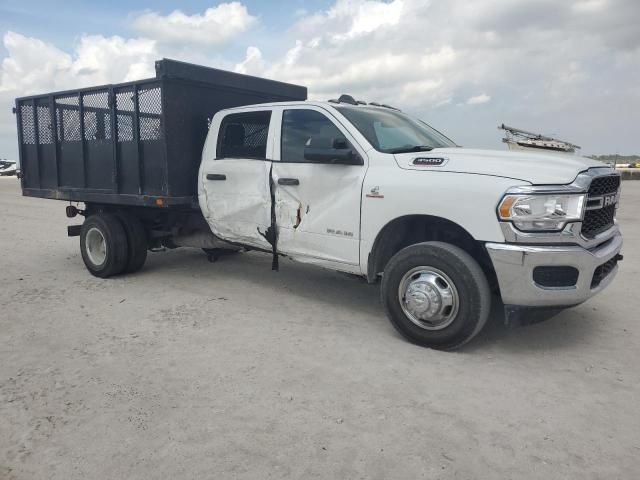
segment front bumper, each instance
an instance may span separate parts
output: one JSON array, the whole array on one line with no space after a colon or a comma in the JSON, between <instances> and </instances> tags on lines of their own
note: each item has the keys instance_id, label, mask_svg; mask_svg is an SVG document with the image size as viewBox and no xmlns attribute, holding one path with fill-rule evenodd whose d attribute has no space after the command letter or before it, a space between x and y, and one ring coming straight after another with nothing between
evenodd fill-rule
<instances>
[{"instance_id":1,"label":"front bumper","mask_svg":"<svg viewBox=\"0 0 640 480\"><path fill-rule=\"evenodd\" d=\"M617 230L615 235L603 243L591 249L586 249L578 245L566 246L534 246L504 243L489 243L485 245L493 264L498 280L503 303L510 305L541 307L561 307L577 305L585 301L606 287L614 278L618 269L617 265L592 289L592 283L596 269L619 254L623 242L621 233ZM533 269L540 266L570 266L576 268L579 273L575 286L567 287L542 287L533 281Z\"/></svg>"}]
</instances>

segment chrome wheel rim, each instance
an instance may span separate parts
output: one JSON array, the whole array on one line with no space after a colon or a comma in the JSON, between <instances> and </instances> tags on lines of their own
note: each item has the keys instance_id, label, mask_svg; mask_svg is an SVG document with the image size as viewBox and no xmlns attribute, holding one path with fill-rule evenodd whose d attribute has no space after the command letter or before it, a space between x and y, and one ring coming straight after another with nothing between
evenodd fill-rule
<instances>
[{"instance_id":1,"label":"chrome wheel rim","mask_svg":"<svg viewBox=\"0 0 640 480\"><path fill-rule=\"evenodd\" d=\"M85 249L88 257L92 264L97 266L101 265L105 262L107 250L105 237L100 230L94 227L90 228L85 237Z\"/></svg>"},{"instance_id":2,"label":"chrome wheel rim","mask_svg":"<svg viewBox=\"0 0 640 480\"><path fill-rule=\"evenodd\" d=\"M450 277L440 270L429 266L419 266L408 271L402 278L399 285L398 296L400 305L404 313L410 321L421 328L428 330L440 330L446 328L455 320L459 307L459 296L456 288Z\"/></svg>"}]
</instances>

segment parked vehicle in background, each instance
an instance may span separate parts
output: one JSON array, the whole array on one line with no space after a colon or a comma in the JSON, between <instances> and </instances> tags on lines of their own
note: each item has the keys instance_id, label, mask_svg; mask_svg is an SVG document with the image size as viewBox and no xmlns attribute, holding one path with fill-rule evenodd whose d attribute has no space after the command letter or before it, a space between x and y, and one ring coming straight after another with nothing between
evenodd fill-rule
<instances>
[{"instance_id":1,"label":"parked vehicle in background","mask_svg":"<svg viewBox=\"0 0 640 480\"><path fill-rule=\"evenodd\" d=\"M17 167L16 162L7 160L0 160L0 176L16 176L17 174Z\"/></svg>"},{"instance_id":2,"label":"parked vehicle in background","mask_svg":"<svg viewBox=\"0 0 640 480\"><path fill-rule=\"evenodd\" d=\"M465 149L423 122L387 105L357 101L347 95L325 102L306 101L307 88L166 60L157 62L155 79L16 99L23 195L70 201L67 216L83 215L85 223L68 227L69 236L79 236L82 257L88 270L98 278L134 272L143 267L148 249L191 247L204 249L210 258L242 249L270 253L274 271L281 256L360 276L372 283L380 281L382 303L393 325L412 342L444 350L459 347L479 333L488 318L493 292L502 296L507 321L520 321L530 309L560 309L579 304L605 288L614 279L623 239L615 219L620 183L620 174L596 161L575 156Z\"/></svg>"}]
</instances>

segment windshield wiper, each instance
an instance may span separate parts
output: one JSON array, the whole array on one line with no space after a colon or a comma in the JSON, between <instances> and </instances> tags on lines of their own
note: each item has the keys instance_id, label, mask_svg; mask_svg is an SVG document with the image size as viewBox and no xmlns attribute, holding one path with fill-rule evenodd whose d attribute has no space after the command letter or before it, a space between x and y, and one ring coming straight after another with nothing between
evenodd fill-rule
<instances>
[{"instance_id":1,"label":"windshield wiper","mask_svg":"<svg viewBox=\"0 0 640 480\"><path fill-rule=\"evenodd\" d=\"M407 153L414 152L429 151L433 150L433 147L424 145L418 145L414 146L406 146L388 150L387 153L395 154L398 153Z\"/></svg>"}]
</instances>

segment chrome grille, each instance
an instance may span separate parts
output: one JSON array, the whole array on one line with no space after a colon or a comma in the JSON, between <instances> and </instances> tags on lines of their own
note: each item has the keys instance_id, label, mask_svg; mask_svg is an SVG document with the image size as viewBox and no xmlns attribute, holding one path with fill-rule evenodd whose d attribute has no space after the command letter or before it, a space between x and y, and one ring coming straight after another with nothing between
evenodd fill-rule
<instances>
[{"instance_id":1,"label":"chrome grille","mask_svg":"<svg viewBox=\"0 0 640 480\"><path fill-rule=\"evenodd\" d=\"M585 213L581 231L583 236L587 238L593 238L600 233L605 231L614 225L614 221L616 209L616 204L606 206L601 202L602 208L589 209ZM620 175L614 174L594 178L591 183L588 192L588 201L595 200L603 196L617 193L620 186Z\"/></svg>"}]
</instances>

